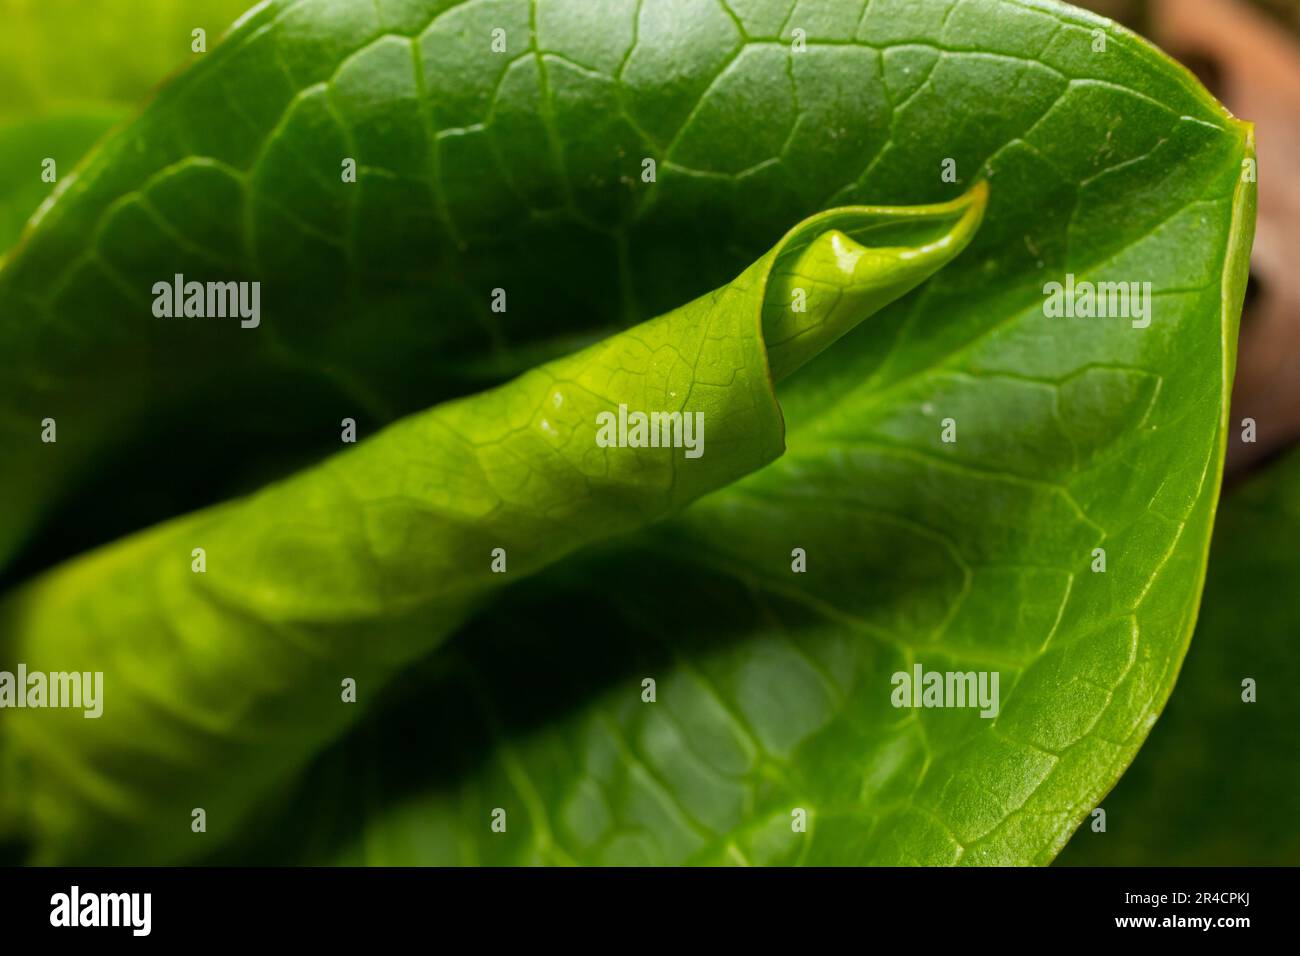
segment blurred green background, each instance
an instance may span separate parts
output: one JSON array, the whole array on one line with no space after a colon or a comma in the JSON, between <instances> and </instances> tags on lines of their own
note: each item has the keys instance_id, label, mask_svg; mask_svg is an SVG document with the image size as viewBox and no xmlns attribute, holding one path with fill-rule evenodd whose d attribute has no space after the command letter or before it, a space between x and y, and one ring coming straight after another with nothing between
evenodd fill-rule
<instances>
[{"instance_id":1,"label":"blurred green background","mask_svg":"<svg viewBox=\"0 0 1300 956\"><path fill-rule=\"evenodd\" d=\"M161 82L199 55L191 50L193 29L205 29L209 49L250 4L250 0L0 0L0 169L0 256L12 246L25 222L55 186L42 181L39 172L44 158L54 158L60 180L106 131L138 110Z\"/></svg>"}]
</instances>

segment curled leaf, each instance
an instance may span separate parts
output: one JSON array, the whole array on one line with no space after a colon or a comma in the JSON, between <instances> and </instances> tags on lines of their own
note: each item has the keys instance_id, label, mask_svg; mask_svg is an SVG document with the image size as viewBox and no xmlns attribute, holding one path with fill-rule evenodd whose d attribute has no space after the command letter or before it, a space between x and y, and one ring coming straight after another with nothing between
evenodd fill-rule
<instances>
[{"instance_id":1,"label":"curled leaf","mask_svg":"<svg viewBox=\"0 0 1300 956\"><path fill-rule=\"evenodd\" d=\"M492 389L401 420L359 446L257 494L166 523L70 562L23 588L0 609L0 660L36 671L103 671L111 720L84 720L80 712L16 711L6 716L2 738L14 770L10 822L34 839L39 859L138 860L142 846L156 860L180 859L199 849L179 827L175 839L158 839L157 820L182 818L194 804L206 808L212 842L235 834L247 811L352 722L358 710L339 703L339 676L355 680L362 696L373 700L399 667L438 646L494 590L584 547L655 522L775 460L783 451L784 426L772 387L764 334L786 327L789 283L809 284L798 335L783 337L771 351L781 377L953 259L975 235L988 192L982 183L951 203L915 208L850 208L828 211L801 224L735 281L686 305Z\"/></svg>"}]
</instances>

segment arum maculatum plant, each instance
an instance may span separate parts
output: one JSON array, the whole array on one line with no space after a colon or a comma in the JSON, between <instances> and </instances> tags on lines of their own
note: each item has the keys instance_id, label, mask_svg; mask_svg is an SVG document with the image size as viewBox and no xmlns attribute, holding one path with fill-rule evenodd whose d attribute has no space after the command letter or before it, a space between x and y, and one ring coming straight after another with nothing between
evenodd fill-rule
<instances>
[{"instance_id":1,"label":"arum maculatum plant","mask_svg":"<svg viewBox=\"0 0 1300 956\"><path fill-rule=\"evenodd\" d=\"M598 18L579 0L287 0L259 5L63 179L0 266L0 569L0 673L102 675L102 714L37 701L15 679L0 718L0 834L34 863L1048 863L1130 764L1169 696L1195 622L1222 470L1227 402L1254 215L1253 136L1176 63L1110 22L1049 1L656 0L604 3ZM1049 288L1073 296L1068 313L1047 307Z\"/></svg>"}]
</instances>

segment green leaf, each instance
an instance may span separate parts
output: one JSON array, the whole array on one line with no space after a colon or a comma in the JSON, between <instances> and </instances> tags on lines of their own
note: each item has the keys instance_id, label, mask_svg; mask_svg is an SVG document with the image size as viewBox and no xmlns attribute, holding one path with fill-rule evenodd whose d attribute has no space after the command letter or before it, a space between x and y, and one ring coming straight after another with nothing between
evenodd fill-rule
<instances>
[{"instance_id":1,"label":"green leaf","mask_svg":"<svg viewBox=\"0 0 1300 956\"><path fill-rule=\"evenodd\" d=\"M0 493L12 505L0 520L0 565L26 548L26 573L138 527L242 491L328 453L337 420L355 416L364 432L440 401L479 390L725 283L803 217L834 204L901 205L945 201L961 190L938 176L945 158L967 184L987 165L1012 183L994 211L1001 249L979 276L982 287L1022 298L1073 251L1118 250L1169 216L1240 151L1241 134L1191 77L1130 34L1064 7L885 1L864 14L822 2L778 16L764 4L739 4L734 19L714 0L612 3L594 36L585 3L515 0L296 1L264 5L159 94L140 119L98 150L0 279L0 403L0 436L11 451ZM150 312L152 284L174 276L264 281L263 321L255 333L218 322L161 321ZM47 416L63 423L57 457L37 439ZM804 20L810 46L794 54L784 15ZM935 347L966 338L961 322L948 322ZM510 293L506 314L489 309L494 288ZM491 29L506 30L507 54L491 51ZM341 162L357 159L358 182L343 183ZM1108 31L1107 53L1093 54L1093 29ZM642 182L645 158L657 161L655 183ZM92 503L103 494L118 503L110 513Z\"/></svg>"},{"instance_id":2,"label":"green leaf","mask_svg":"<svg viewBox=\"0 0 1300 956\"><path fill-rule=\"evenodd\" d=\"M1066 865L1199 866L1293 866L1300 861L1300 837L1294 823L1300 815L1300 763L1293 759L1300 707L1294 688L1300 684L1300 660L1295 653L1296 592L1288 584L1300 576L1300 455L1293 454L1227 495L1218 517L1200 621L1172 700L1134 764L1100 805L1106 812L1106 832L1093 832L1088 818L1057 861ZM1246 679L1254 680L1254 702L1244 701Z\"/></svg>"},{"instance_id":3,"label":"green leaf","mask_svg":"<svg viewBox=\"0 0 1300 956\"><path fill-rule=\"evenodd\" d=\"M583 549L490 601L423 665L401 675L413 704L376 717L317 766L301 794L282 793L295 827L269 813L256 845L231 845L231 858L461 862L1047 862L1131 760L1169 694L1195 618L1222 462L1226 400L1254 215L1251 136L1181 68L1111 23L1054 3L874 0L869 5L683 0L613 2L594 28L587 4L557 0L351 4L306 0L265 6L93 157L0 277L0 352L0 429L13 454L1 474L0 556L28 547L27 570L162 516L212 501L323 452L346 415L370 431L401 414L484 389L722 285L801 220L827 207L937 204L982 178L991 186L983 224L961 257L791 375L782 388L787 455L753 454L683 513L606 543L562 537L552 555ZM110 857L147 816L143 780L189 808L215 789L232 815L252 805L218 755L251 751L250 789L342 730L342 714L293 706L314 675L280 664L351 643L355 672L405 643L397 622L377 632L341 623L327 640L226 652L198 618L194 643L147 622L169 612L141 585L153 532L85 560L119 582L91 619L66 620L40 582L21 600L24 651L107 649L126 628L137 651L156 640L180 653L140 653L132 678L174 715L227 713L219 724L144 726L143 704L124 723L147 758L46 775L44 858L60 856L73 832ZM229 545L318 531L282 552L239 558L238 593L316 582L310 606L400 616L403 588L420 585L419 563L374 575L385 600L354 605L361 555L402 555L411 529L401 521L370 523L344 501L272 491ZM261 326L155 319L147 290L170 275L265 282ZM918 662L931 670L998 671L1000 714L890 707L892 676ZM1045 283L1151 282L1151 323L1045 316ZM234 697L174 700L170 676L242 667ZM61 749L95 754L95 729L61 724L59 749L26 737L32 758L57 768ZM198 852L187 831L160 837L156 815L131 852ZM909 224L884 228L867 246L899 249L919 243ZM298 531L287 515L333 501L332 522ZM319 842L301 846L297 820L316 806ZM799 266L818 273L837 258L829 239ZM480 560L471 552L441 556L453 577ZM37 441L44 416L59 418L58 448ZM76 563L52 576L75 599ZM509 310L491 312L493 289L507 290ZM358 183L339 176L346 157L357 158ZM490 830L494 809L507 810L508 832ZM792 572L792 549L807 552L807 572ZM247 633L270 626L258 604Z\"/></svg>"},{"instance_id":4,"label":"green leaf","mask_svg":"<svg viewBox=\"0 0 1300 956\"><path fill-rule=\"evenodd\" d=\"M10 811L45 862L143 852L164 861L196 850L184 829L158 840L158 819L183 819L200 791L216 843L236 833L249 806L284 784L286 775L344 729L356 712L329 693L342 673L375 696L399 666L435 647L511 575L532 574L575 550L647 525L771 462L783 451L783 422L771 387L872 313L917 285L965 248L983 216L988 188L982 183L952 204L902 209L845 207L804 221L733 283L675 310L490 390L401 421L355 449L251 497L171 522L62 566L0 605L0 655L13 670L56 671L75 658L80 670L117 675L126 684L112 695L112 720L87 733L83 711L17 710L4 726L7 759L22 782ZM915 239L909 245L860 245L905 234ZM636 438L630 419L654 415ZM187 768L174 787L178 758Z\"/></svg>"}]
</instances>

